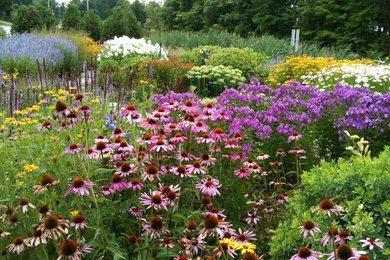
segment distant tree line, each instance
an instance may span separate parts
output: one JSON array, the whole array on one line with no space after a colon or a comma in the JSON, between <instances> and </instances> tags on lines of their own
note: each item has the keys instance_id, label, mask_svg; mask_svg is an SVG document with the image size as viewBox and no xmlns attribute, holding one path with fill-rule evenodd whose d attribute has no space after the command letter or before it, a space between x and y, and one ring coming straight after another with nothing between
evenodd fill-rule
<instances>
[{"instance_id":1,"label":"distant tree line","mask_svg":"<svg viewBox=\"0 0 390 260\"><path fill-rule=\"evenodd\" d=\"M301 39L308 41L314 41L323 46L347 45L356 52L364 56L377 57L384 55L390 55L390 0L241 0L165 0L163 7L154 2L144 4L137 0L130 4L127 0L89 0L89 9L87 13L87 0L72 0L68 6L60 5L54 0L50 0L50 8L55 18L62 19L62 26L67 29L72 28L85 30L95 39L107 39L116 35L120 36L124 34L134 37L141 37L144 33L153 30L169 30L206 31L211 29L231 32L243 36L269 34L281 38L290 36L292 26L297 25L301 30ZM17 8L22 5L47 5L47 0L0 0L0 19L10 20L11 14L16 12Z\"/></svg>"}]
</instances>

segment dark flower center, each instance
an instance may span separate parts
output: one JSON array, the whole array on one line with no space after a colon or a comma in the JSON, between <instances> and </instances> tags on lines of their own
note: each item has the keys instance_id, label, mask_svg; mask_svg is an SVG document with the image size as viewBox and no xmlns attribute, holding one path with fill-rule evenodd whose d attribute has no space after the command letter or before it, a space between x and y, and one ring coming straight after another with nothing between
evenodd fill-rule
<instances>
[{"instance_id":1,"label":"dark flower center","mask_svg":"<svg viewBox=\"0 0 390 260\"><path fill-rule=\"evenodd\" d=\"M184 174L186 171L185 166L181 165L177 167L177 172L181 173L179 174Z\"/></svg>"},{"instance_id":2,"label":"dark flower center","mask_svg":"<svg viewBox=\"0 0 390 260\"><path fill-rule=\"evenodd\" d=\"M141 182L137 179L134 179L130 182L134 185L136 185L140 183Z\"/></svg>"},{"instance_id":3,"label":"dark flower center","mask_svg":"<svg viewBox=\"0 0 390 260\"><path fill-rule=\"evenodd\" d=\"M20 206L24 206L29 204L29 201L28 200L23 198L23 199L20 200L19 204Z\"/></svg>"},{"instance_id":4,"label":"dark flower center","mask_svg":"<svg viewBox=\"0 0 390 260\"><path fill-rule=\"evenodd\" d=\"M130 171L131 168L129 164L124 162L123 164L122 162L121 169L122 172L126 172Z\"/></svg>"},{"instance_id":5,"label":"dark flower center","mask_svg":"<svg viewBox=\"0 0 390 260\"><path fill-rule=\"evenodd\" d=\"M209 187L213 185L213 181L209 180L210 181L206 181L205 184L206 187Z\"/></svg>"},{"instance_id":6,"label":"dark flower center","mask_svg":"<svg viewBox=\"0 0 390 260\"><path fill-rule=\"evenodd\" d=\"M172 124L168 127L171 129L175 129L176 127L176 125L174 124Z\"/></svg>"},{"instance_id":7,"label":"dark flower center","mask_svg":"<svg viewBox=\"0 0 390 260\"><path fill-rule=\"evenodd\" d=\"M121 146L123 148L128 146L128 143L126 141L122 141L120 144L120 148Z\"/></svg>"},{"instance_id":8,"label":"dark flower center","mask_svg":"<svg viewBox=\"0 0 390 260\"><path fill-rule=\"evenodd\" d=\"M162 189L162 193L165 194L169 193L171 190L171 188L167 185L165 186L163 186Z\"/></svg>"},{"instance_id":9,"label":"dark flower center","mask_svg":"<svg viewBox=\"0 0 390 260\"><path fill-rule=\"evenodd\" d=\"M149 165L146 170L147 174L154 175L156 175L158 172L158 168L153 164L151 165Z\"/></svg>"},{"instance_id":10,"label":"dark flower center","mask_svg":"<svg viewBox=\"0 0 390 260\"><path fill-rule=\"evenodd\" d=\"M324 210L329 210L335 207L334 206L334 205L332 200L328 199L323 199L320 203L320 208Z\"/></svg>"},{"instance_id":11,"label":"dark flower center","mask_svg":"<svg viewBox=\"0 0 390 260\"><path fill-rule=\"evenodd\" d=\"M339 259L346 260L353 256L353 252L351 247L349 245L345 244L341 244L337 249L337 257L338 255Z\"/></svg>"},{"instance_id":12,"label":"dark flower center","mask_svg":"<svg viewBox=\"0 0 390 260\"><path fill-rule=\"evenodd\" d=\"M18 217L14 215L13 214L10 218L10 220L13 224L14 223L18 222Z\"/></svg>"},{"instance_id":13,"label":"dark flower center","mask_svg":"<svg viewBox=\"0 0 390 260\"><path fill-rule=\"evenodd\" d=\"M22 237L15 237L14 241L13 239L13 244L18 245L19 245L23 244L24 240L24 238Z\"/></svg>"},{"instance_id":14,"label":"dark flower center","mask_svg":"<svg viewBox=\"0 0 390 260\"><path fill-rule=\"evenodd\" d=\"M161 204L162 200L161 196L157 194L158 195L154 195L151 200L153 202L151 203L157 204Z\"/></svg>"},{"instance_id":15,"label":"dark flower center","mask_svg":"<svg viewBox=\"0 0 390 260\"><path fill-rule=\"evenodd\" d=\"M65 103L62 101L57 101L56 106L55 104L55 108L57 112L61 112L67 109L67 107L66 103Z\"/></svg>"},{"instance_id":16,"label":"dark flower center","mask_svg":"<svg viewBox=\"0 0 390 260\"><path fill-rule=\"evenodd\" d=\"M154 117L159 118L161 118L161 114L160 113L156 113L155 112Z\"/></svg>"},{"instance_id":17,"label":"dark flower center","mask_svg":"<svg viewBox=\"0 0 390 260\"><path fill-rule=\"evenodd\" d=\"M104 185L102 188L102 190L107 191L111 188L107 185Z\"/></svg>"},{"instance_id":18,"label":"dark flower center","mask_svg":"<svg viewBox=\"0 0 390 260\"><path fill-rule=\"evenodd\" d=\"M301 247L298 252L298 256L302 258L309 258L307 257L311 256L311 250L309 248L305 247Z\"/></svg>"},{"instance_id":19,"label":"dark flower center","mask_svg":"<svg viewBox=\"0 0 390 260\"><path fill-rule=\"evenodd\" d=\"M61 254L64 256L72 256L76 253L78 246L77 242L71 239L66 239L61 243L60 248Z\"/></svg>"},{"instance_id":20,"label":"dark flower center","mask_svg":"<svg viewBox=\"0 0 390 260\"><path fill-rule=\"evenodd\" d=\"M227 243L222 243L220 244L222 248L222 249L226 251L227 250L229 249L229 244Z\"/></svg>"},{"instance_id":21,"label":"dark flower center","mask_svg":"<svg viewBox=\"0 0 390 260\"><path fill-rule=\"evenodd\" d=\"M68 147L73 150L78 148L78 145L73 143Z\"/></svg>"},{"instance_id":22,"label":"dark flower center","mask_svg":"<svg viewBox=\"0 0 390 260\"><path fill-rule=\"evenodd\" d=\"M75 97L76 100L82 100L84 98L83 94L76 94Z\"/></svg>"},{"instance_id":23,"label":"dark flower center","mask_svg":"<svg viewBox=\"0 0 390 260\"><path fill-rule=\"evenodd\" d=\"M202 196L201 199L201 203L205 205L212 203L211 202L211 198L208 196Z\"/></svg>"},{"instance_id":24,"label":"dark flower center","mask_svg":"<svg viewBox=\"0 0 390 260\"><path fill-rule=\"evenodd\" d=\"M198 161L194 161L193 166L196 168L200 168L201 167L201 163Z\"/></svg>"},{"instance_id":25,"label":"dark flower center","mask_svg":"<svg viewBox=\"0 0 390 260\"><path fill-rule=\"evenodd\" d=\"M219 213L219 209L215 207L213 207L210 211L210 212L215 213Z\"/></svg>"},{"instance_id":26,"label":"dark flower center","mask_svg":"<svg viewBox=\"0 0 390 260\"><path fill-rule=\"evenodd\" d=\"M84 182L82 178L75 178L73 182L73 186L77 188L82 187L84 184Z\"/></svg>"},{"instance_id":27,"label":"dark flower center","mask_svg":"<svg viewBox=\"0 0 390 260\"><path fill-rule=\"evenodd\" d=\"M81 215L76 215L74 218L73 222L77 224L79 224L85 221L85 218Z\"/></svg>"},{"instance_id":28,"label":"dark flower center","mask_svg":"<svg viewBox=\"0 0 390 260\"><path fill-rule=\"evenodd\" d=\"M131 104L130 103L127 107L127 111L128 110L132 111L136 109L135 105Z\"/></svg>"},{"instance_id":29,"label":"dark flower center","mask_svg":"<svg viewBox=\"0 0 390 260\"><path fill-rule=\"evenodd\" d=\"M342 231L339 231L338 235L342 238L347 238L349 236L349 232L345 230L340 230Z\"/></svg>"},{"instance_id":30,"label":"dark flower center","mask_svg":"<svg viewBox=\"0 0 390 260\"><path fill-rule=\"evenodd\" d=\"M89 110L91 108L89 106L85 105L84 105L80 107L80 110L85 111Z\"/></svg>"},{"instance_id":31,"label":"dark flower center","mask_svg":"<svg viewBox=\"0 0 390 260\"><path fill-rule=\"evenodd\" d=\"M14 212L12 208L7 208L5 212L6 215L10 215L14 213L12 212Z\"/></svg>"},{"instance_id":32,"label":"dark flower center","mask_svg":"<svg viewBox=\"0 0 390 260\"><path fill-rule=\"evenodd\" d=\"M42 233L40 230L34 229L32 232L33 237L41 237Z\"/></svg>"},{"instance_id":33,"label":"dark flower center","mask_svg":"<svg viewBox=\"0 0 390 260\"><path fill-rule=\"evenodd\" d=\"M371 244L375 244L375 240L373 239L368 239L368 240Z\"/></svg>"},{"instance_id":34,"label":"dark flower center","mask_svg":"<svg viewBox=\"0 0 390 260\"><path fill-rule=\"evenodd\" d=\"M113 132L115 133L113 134L121 134L122 132L121 128L120 127L116 127Z\"/></svg>"},{"instance_id":35,"label":"dark flower center","mask_svg":"<svg viewBox=\"0 0 390 260\"><path fill-rule=\"evenodd\" d=\"M135 244L137 240L136 236L134 235L130 235L128 238L128 242L131 244Z\"/></svg>"},{"instance_id":36,"label":"dark flower center","mask_svg":"<svg viewBox=\"0 0 390 260\"><path fill-rule=\"evenodd\" d=\"M247 237L246 236L245 234L241 234L238 236L238 240L245 241Z\"/></svg>"},{"instance_id":37,"label":"dark flower center","mask_svg":"<svg viewBox=\"0 0 390 260\"><path fill-rule=\"evenodd\" d=\"M114 143L118 143L117 144L122 142L122 139L120 137L116 137L114 140Z\"/></svg>"},{"instance_id":38,"label":"dark flower center","mask_svg":"<svg viewBox=\"0 0 390 260\"><path fill-rule=\"evenodd\" d=\"M218 218L212 215L207 215L205 218L204 223L204 227L207 229L213 229L217 227L219 223L219 222Z\"/></svg>"},{"instance_id":39,"label":"dark flower center","mask_svg":"<svg viewBox=\"0 0 390 260\"><path fill-rule=\"evenodd\" d=\"M156 143L156 145L162 146L163 144L164 146L164 141L161 139L159 139Z\"/></svg>"},{"instance_id":40,"label":"dark flower center","mask_svg":"<svg viewBox=\"0 0 390 260\"><path fill-rule=\"evenodd\" d=\"M306 230L310 230L314 228L315 226L314 222L312 221L307 221L304 223L304 227ZM280 197L283 198L283 196Z\"/></svg>"},{"instance_id":41,"label":"dark flower center","mask_svg":"<svg viewBox=\"0 0 390 260\"><path fill-rule=\"evenodd\" d=\"M224 234L224 238L231 238L232 236L230 232L225 232Z\"/></svg>"},{"instance_id":42,"label":"dark flower center","mask_svg":"<svg viewBox=\"0 0 390 260\"><path fill-rule=\"evenodd\" d=\"M181 133L177 133L176 132L175 137L182 137L182 134Z\"/></svg>"},{"instance_id":43,"label":"dark flower center","mask_svg":"<svg viewBox=\"0 0 390 260\"><path fill-rule=\"evenodd\" d=\"M122 180L121 176L117 174L113 174L112 178L112 182L114 183L118 183L122 181Z\"/></svg>"},{"instance_id":44,"label":"dark flower center","mask_svg":"<svg viewBox=\"0 0 390 260\"><path fill-rule=\"evenodd\" d=\"M148 119L148 124L156 124L156 120L155 120L151 118Z\"/></svg>"},{"instance_id":45,"label":"dark flower center","mask_svg":"<svg viewBox=\"0 0 390 260\"><path fill-rule=\"evenodd\" d=\"M215 129L215 133L220 134L224 133L223 132L223 130L222 129L218 127L218 128Z\"/></svg>"},{"instance_id":46,"label":"dark flower center","mask_svg":"<svg viewBox=\"0 0 390 260\"><path fill-rule=\"evenodd\" d=\"M43 175L41 178L41 183L40 181L41 186L45 186L49 184L53 183L54 179L51 175Z\"/></svg>"},{"instance_id":47,"label":"dark flower center","mask_svg":"<svg viewBox=\"0 0 390 260\"><path fill-rule=\"evenodd\" d=\"M203 153L205 154L202 154L202 159L206 161L209 160L210 157L209 156L207 153Z\"/></svg>"},{"instance_id":48,"label":"dark flower center","mask_svg":"<svg viewBox=\"0 0 390 260\"><path fill-rule=\"evenodd\" d=\"M188 230L195 230L197 227L198 226L196 222L194 221L190 221L186 224L188 225L186 226Z\"/></svg>"},{"instance_id":49,"label":"dark flower center","mask_svg":"<svg viewBox=\"0 0 390 260\"><path fill-rule=\"evenodd\" d=\"M165 112L165 109L161 107L159 107L158 110L158 112Z\"/></svg>"},{"instance_id":50,"label":"dark flower center","mask_svg":"<svg viewBox=\"0 0 390 260\"><path fill-rule=\"evenodd\" d=\"M191 107L193 106L193 104L189 99L185 104L186 106Z\"/></svg>"},{"instance_id":51,"label":"dark flower center","mask_svg":"<svg viewBox=\"0 0 390 260\"><path fill-rule=\"evenodd\" d=\"M97 141L96 148L97 150L101 151L105 149L106 149L106 143L104 142L99 141L98 143Z\"/></svg>"},{"instance_id":52,"label":"dark flower center","mask_svg":"<svg viewBox=\"0 0 390 260\"><path fill-rule=\"evenodd\" d=\"M333 236L339 235L338 234L338 229L334 228L330 228L328 231L328 234L331 235L332 235L333 232Z\"/></svg>"},{"instance_id":53,"label":"dark flower center","mask_svg":"<svg viewBox=\"0 0 390 260\"><path fill-rule=\"evenodd\" d=\"M173 200L177 197L176 193L172 190L167 193L167 197L171 200Z\"/></svg>"},{"instance_id":54,"label":"dark flower center","mask_svg":"<svg viewBox=\"0 0 390 260\"><path fill-rule=\"evenodd\" d=\"M257 260L259 259L255 253L249 252L245 254L243 260Z\"/></svg>"},{"instance_id":55,"label":"dark flower center","mask_svg":"<svg viewBox=\"0 0 390 260\"><path fill-rule=\"evenodd\" d=\"M171 239L168 237L166 237L163 239L163 243L166 244L170 244L171 243Z\"/></svg>"},{"instance_id":56,"label":"dark flower center","mask_svg":"<svg viewBox=\"0 0 390 260\"><path fill-rule=\"evenodd\" d=\"M44 127L48 127L52 125L51 124L49 121L45 121L42 126Z\"/></svg>"},{"instance_id":57,"label":"dark flower center","mask_svg":"<svg viewBox=\"0 0 390 260\"><path fill-rule=\"evenodd\" d=\"M162 219L158 217L154 217L151 221L151 228L155 230L159 230L163 227L163 223Z\"/></svg>"},{"instance_id":58,"label":"dark flower center","mask_svg":"<svg viewBox=\"0 0 390 260\"><path fill-rule=\"evenodd\" d=\"M52 215L50 215L45 219L44 224L45 228L49 229L53 229L57 228L58 224L58 218Z\"/></svg>"},{"instance_id":59,"label":"dark flower center","mask_svg":"<svg viewBox=\"0 0 390 260\"><path fill-rule=\"evenodd\" d=\"M202 138L207 139L209 138L209 134L208 133L204 133L202 136Z\"/></svg>"}]
</instances>

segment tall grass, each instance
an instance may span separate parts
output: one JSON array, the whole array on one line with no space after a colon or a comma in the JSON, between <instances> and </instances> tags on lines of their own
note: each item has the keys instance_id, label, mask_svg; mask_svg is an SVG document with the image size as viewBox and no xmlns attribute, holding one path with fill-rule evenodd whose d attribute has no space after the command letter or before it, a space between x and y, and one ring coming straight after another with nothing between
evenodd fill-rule
<instances>
[{"instance_id":1,"label":"tall grass","mask_svg":"<svg viewBox=\"0 0 390 260\"><path fill-rule=\"evenodd\" d=\"M244 38L239 35L211 30L207 32L191 32L179 31L155 32L150 34L149 39L154 43L161 42L166 46L172 48L178 48L191 49L203 45L218 45L223 47L227 47L231 46L241 48L251 48L258 52L263 52L272 58L283 58L293 54L290 44L290 38L279 39L270 35L255 36L251 36ZM300 50L296 54L305 54L316 57L321 56L327 57L332 56L337 59L348 58L350 59L357 58L357 55L352 52L348 46L332 47L327 48L321 47L315 43L302 42Z\"/></svg>"}]
</instances>

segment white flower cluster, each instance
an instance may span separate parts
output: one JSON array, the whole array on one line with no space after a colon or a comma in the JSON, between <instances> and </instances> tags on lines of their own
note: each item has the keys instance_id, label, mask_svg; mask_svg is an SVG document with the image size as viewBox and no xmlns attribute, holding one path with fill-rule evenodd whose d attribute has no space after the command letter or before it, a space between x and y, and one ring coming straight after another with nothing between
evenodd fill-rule
<instances>
[{"instance_id":1,"label":"white flower cluster","mask_svg":"<svg viewBox=\"0 0 390 260\"><path fill-rule=\"evenodd\" d=\"M321 91L325 91L330 89L337 83L346 84L357 87L367 87L379 91L379 90L387 92L390 86L390 65L382 65L372 64L368 65L358 64L344 64L339 67L329 67L317 72L311 72L308 74L301 77L303 85L314 85Z\"/></svg>"},{"instance_id":2,"label":"white flower cluster","mask_svg":"<svg viewBox=\"0 0 390 260\"><path fill-rule=\"evenodd\" d=\"M98 58L99 60L103 58L115 57L122 58L129 55L134 54L152 55L159 51L160 46L157 44L153 45L150 40L146 41L144 38L138 39L134 38L130 38L126 36L120 37L114 37L114 39L106 41L104 44L104 48ZM164 52L162 50L161 55L165 58L167 58Z\"/></svg>"}]
</instances>

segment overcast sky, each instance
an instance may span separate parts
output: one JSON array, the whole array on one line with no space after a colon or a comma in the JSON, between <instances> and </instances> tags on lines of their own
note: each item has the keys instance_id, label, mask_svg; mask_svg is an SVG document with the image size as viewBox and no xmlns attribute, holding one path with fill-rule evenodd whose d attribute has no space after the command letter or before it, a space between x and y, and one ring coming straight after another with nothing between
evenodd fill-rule
<instances>
[{"instance_id":1,"label":"overcast sky","mask_svg":"<svg viewBox=\"0 0 390 260\"><path fill-rule=\"evenodd\" d=\"M56 0L57 2L62 3L68 3L72 0ZM144 2L147 3L152 1L154 0L150 0L140 0L140 2ZM164 0L155 0L153 1L158 2L162 3ZM130 0L128 1L132 2L135 0Z\"/></svg>"}]
</instances>

